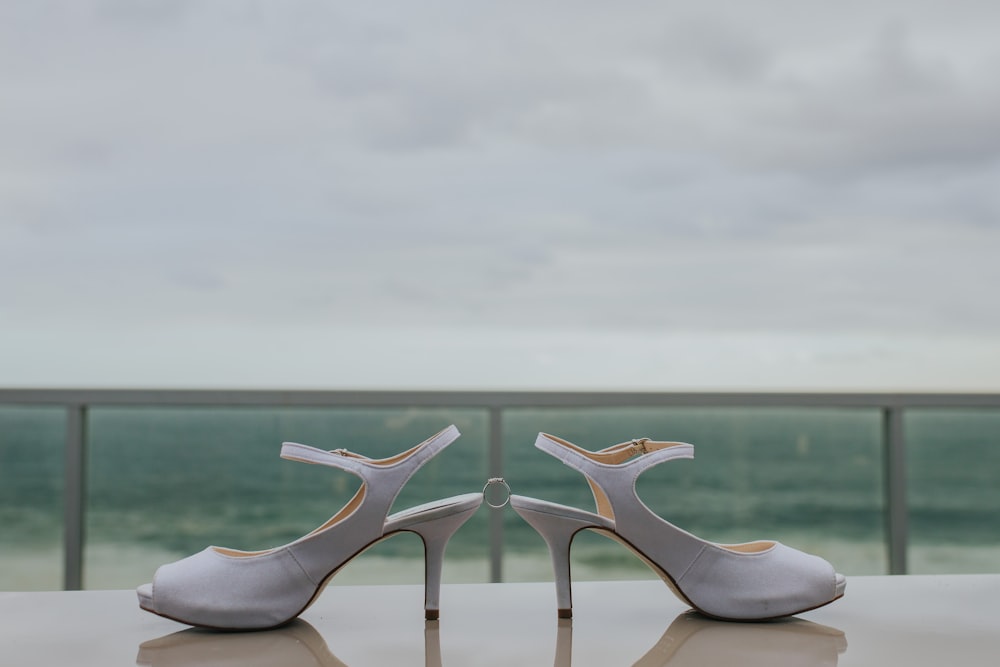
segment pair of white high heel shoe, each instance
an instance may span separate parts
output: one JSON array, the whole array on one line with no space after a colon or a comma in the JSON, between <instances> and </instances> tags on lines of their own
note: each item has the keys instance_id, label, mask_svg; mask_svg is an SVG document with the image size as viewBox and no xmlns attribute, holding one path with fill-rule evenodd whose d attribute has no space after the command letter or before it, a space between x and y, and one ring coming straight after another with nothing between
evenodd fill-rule
<instances>
[{"instance_id":1,"label":"pair of white high heel shoe","mask_svg":"<svg viewBox=\"0 0 1000 667\"><path fill-rule=\"evenodd\" d=\"M418 445L393 457L375 460L342 449L326 451L295 443L283 444L282 458L344 469L360 477L363 483L352 499L325 524L286 546L252 553L214 546L158 569L152 582L136 589L142 609L191 625L230 630L264 629L282 625L297 617L315 600L333 574L370 546L404 530L418 534L425 544L425 618L438 619L442 563L448 539L478 510L484 494L472 493L447 498L388 515L391 505L407 480L425 463L460 436L452 425ZM797 614L832 602L843 595L846 581L827 561L771 541L722 546L702 540L659 518L639 500L634 487L637 476L649 467L668 460L693 457L691 444L635 440L592 452L547 434L539 434L535 445L585 475L594 493L597 514L515 494L509 498L514 510L542 535L549 547L554 565L559 617L572 616L569 550L574 535L582 529L596 530L626 544L655 570L681 599L706 615L728 620L760 620Z\"/></svg>"}]
</instances>

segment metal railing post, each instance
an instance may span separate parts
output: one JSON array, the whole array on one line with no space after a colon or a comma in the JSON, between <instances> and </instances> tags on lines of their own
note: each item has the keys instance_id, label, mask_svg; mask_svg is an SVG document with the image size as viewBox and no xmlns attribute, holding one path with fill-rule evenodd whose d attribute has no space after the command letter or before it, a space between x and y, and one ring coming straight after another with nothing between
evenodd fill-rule
<instances>
[{"instance_id":1,"label":"metal railing post","mask_svg":"<svg viewBox=\"0 0 1000 667\"><path fill-rule=\"evenodd\" d=\"M885 407L883 411L883 436L885 515L889 574L907 574L908 522L907 474L906 467L906 449L903 428L903 409L899 407Z\"/></svg>"},{"instance_id":2,"label":"metal railing post","mask_svg":"<svg viewBox=\"0 0 1000 667\"><path fill-rule=\"evenodd\" d=\"M64 590L81 590L83 586L83 559L86 489L86 448L87 409L85 405L68 405L67 410L65 451L64 457Z\"/></svg>"},{"instance_id":3,"label":"metal railing post","mask_svg":"<svg viewBox=\"0 0 1000 667\"><path fill-rule=\"evenodd\" d=\"M489 540L490 582L498 583L503 581L504 512L499 510L491 510L489 514ZM503 477L502 408L494 406L489 408L489 477Z\"/></svg>"}]
</instances>

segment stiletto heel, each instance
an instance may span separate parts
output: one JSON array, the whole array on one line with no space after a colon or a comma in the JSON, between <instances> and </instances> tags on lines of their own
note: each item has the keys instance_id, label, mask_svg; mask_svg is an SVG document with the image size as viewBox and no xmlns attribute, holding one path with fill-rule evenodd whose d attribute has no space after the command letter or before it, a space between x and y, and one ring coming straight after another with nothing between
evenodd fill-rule
<instances>
[{"instance_id":1,"label":"stiletto heel","mask_svg":"<svg viewBox=\"0 0 1000 667\"><path fill-rule=\"evenodd\" d=\"M482 494L475 493L446 498L386 517L401 488L419 468L460 436L458 430L452 425L417 446L392 457L376 460L342 449L326 451L295 443L283 443L282 458L342 469L359 477L363 482L354 497L326 523L298 540L274 549L252 552L213 547L158 569L152 583L137 588L140 608L191 625L230 630L265 629L285 624L303 612L317 598L331 577L352 559L377 542L403 531L417 532L426 543L426 613L437 612L442 560L446 542L481 504Z\"/></svg>"},{"instance_id":2,"label":"stiletto heel","mask_svg":"<svg viewBox=\"0 0 1000 667\"><path fill-rule=\"evenodd\" d=\"M556 591L558 616L565 619L572 618L572 597L569 553L573 538L580 531L593 526L592 516L588 516L586 512L579 512L579 516L573 516L571 511L561 514L544 511L550 507L548 503L524 496L512 495L509 500L514 511L540 534L548 546L553 567ZM559 508L562 513L573 508Z\"/></svg>"},{"instance_id":3,"label":"stiletto heel","mask_svg":"<svg viewBox=\"0 0 1000 667\"><path fill-rule=\"evenodd\" d=\"M452 536L478 509L482 496L481 494L469 494L464 505L470 508L437 518L430 519L398 529L416 533L421 537L425 547L425 620L438 620L441 582L444 556L448 541Z\"/></svg>"},{"instance_id":4,"label":"stiletto heel","mask_svg":"<svg viewBox=\"0 0 1000 667\"><path fill-rule=\"evenodd\" d=\"M569 552L573 537L581 530L590 529L623 543L649 565L682 600L705 615L726 620L762 620L793 615L827 604L843 596L847 581L824 560L769 540L733 545L714 544L701 539L656 516L638 497L634 484L641 473L656 464L679 458L693 458L693 446L688 443L651 441L645 438L618 444L593 453L554 436L540 433L535 446L585 475L597 504L597 514L524 496L511 496L511 506L545 539L552 557L560 618L572 617Z\"/></svg>"}]
</instances>

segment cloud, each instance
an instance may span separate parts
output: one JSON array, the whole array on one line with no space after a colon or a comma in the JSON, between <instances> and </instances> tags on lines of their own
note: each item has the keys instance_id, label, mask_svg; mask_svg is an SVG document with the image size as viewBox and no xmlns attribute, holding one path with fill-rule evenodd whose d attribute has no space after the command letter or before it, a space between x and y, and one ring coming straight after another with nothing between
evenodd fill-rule
<instances>
[{"instance_id":1,"label":"cloud","mask_svg":"<svg viewBox=\"0 0 1000 667\"><path fill-rule=\"evenodd\" d=\"M710 1L688 10L665 3L479 3L339 5L303 1L286 3L7 3L0 10L0 294L0 318L25 330L163 326L273 331L289 323L330 332L346 328L407 326L470 330L504 327L585 331L844 333L926 332L985 335L1000 333L1000 315L988 306L1000 241L1000 90L993 4L965 1L938 7L889 2L816 8L772 1L743 6Z\"/></svg>"}]
</instances>

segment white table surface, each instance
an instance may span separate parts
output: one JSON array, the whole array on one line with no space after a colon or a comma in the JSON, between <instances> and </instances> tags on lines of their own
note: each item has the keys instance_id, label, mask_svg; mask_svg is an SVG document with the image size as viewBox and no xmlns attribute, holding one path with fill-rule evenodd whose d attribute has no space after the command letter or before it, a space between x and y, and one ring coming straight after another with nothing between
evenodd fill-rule
<instances>
[{"instance_id":1,"label":"white table surface","mask_svg":"<svg viewBox=\"0 0 1000 667\"><path fill-rule=\"evenodd\" d=\"M558 621L552 584L460 584L443 586L441 621L423 621L421 586L331 586L297 622L278 630L250 633L220 633L196 630L138 609L133 591L0 593L0 665L153 665L157 667L205 666L428 665L458 666L493 665L656 666L727 665L779 667L783 665L1000 665L1000 575L850 577L845 598L790 621L763 623L731 623L709 620L690 612L660 581L575 583L573 621Z\"/></svg>"}]
</instances>

